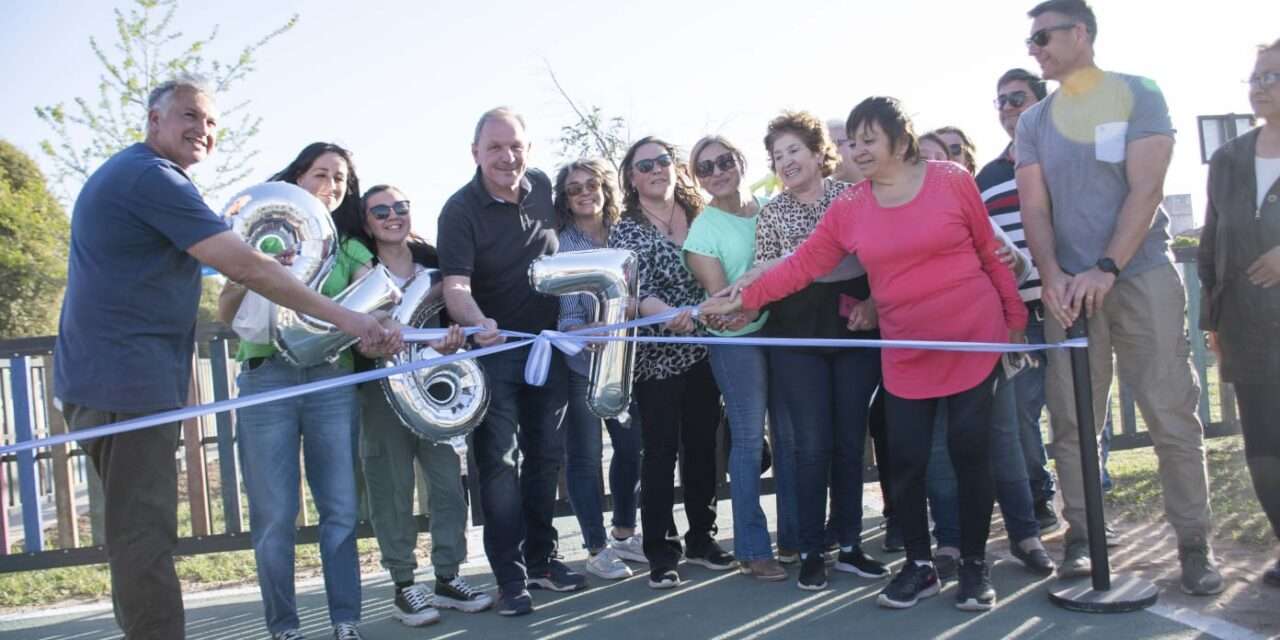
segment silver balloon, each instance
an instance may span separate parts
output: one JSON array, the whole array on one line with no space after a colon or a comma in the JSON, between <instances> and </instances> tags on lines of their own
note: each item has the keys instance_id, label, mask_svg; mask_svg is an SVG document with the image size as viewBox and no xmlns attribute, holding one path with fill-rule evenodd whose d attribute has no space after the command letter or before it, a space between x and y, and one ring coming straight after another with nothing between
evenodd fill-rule
<instances>
[{"instance_id":1,"label":"silver balloon","mask_svg":"<svg viewBox=\"0 0 1280 640\"><path fill-rule=\"evenodd\" d=\"M250 187L232 198L222 212L234 231L251 246L270 254L293 250L295 254L292 264L287 267L299 280L316 289L331 267L336 245L337 232L331 216L319 199L298 186L284 182L269 182Z\"/></svg>"},{"instance_id":2,"label":"silver balloon","mask_svg":"<svg viewBox=\"0 0 1280 640\"><path fill-rule=\"evenodd\" d=\"M534 261L529 268L530 281L535 290L549 295L589 294L595 298L596 314L590 321L615 324L627 321L627 310L636 289L638 274L637 260L631 251L619 249L599 249L584 251L568 252L542 257ZM613 418L623 415L630 405L635 343L622 341L607 342L591 355L587 398L589 408L600 418ZM630 334L631 330L612 330L609 335L622 336Z\"/></svg>"},{"instance_id":3,"label":"silver balloon","mask_svg":"<svg viewBox=\"0 0 1280 640\"><path fill-rule=\"evenodd\" d=\"M383 378L382 385L390 406L407 428L420 437L437 442L445 442L468 433L481 423L490 400L483 370L475 360L468 359L424 368L413 372ZM392 314L403 326L415 328L440 327L440 314L444 307L442 292L443 277L438 270L432 269L419 274L405 286L403 299ZM386 361L385 366L390 367L416 360L438 357L439 353L424 344L412 344L406 352L397 353Z\"/></svg>"},{"instance_id":4,"label":"silver balloon","mask_svg":"<svg viewBox=\"0 0 1280 640\"><path fill-rule=\"evenodd\" d=\"M335 361L343 351L357 342L358 338L338 331L332 324L277 305L275 321L272 327L273 343L285 359L296 366L304 367ZM384 266L379 264L332 299L347 309L361 313L390 312L402 298L402 292Z\"/></svg>"}]
</instances>

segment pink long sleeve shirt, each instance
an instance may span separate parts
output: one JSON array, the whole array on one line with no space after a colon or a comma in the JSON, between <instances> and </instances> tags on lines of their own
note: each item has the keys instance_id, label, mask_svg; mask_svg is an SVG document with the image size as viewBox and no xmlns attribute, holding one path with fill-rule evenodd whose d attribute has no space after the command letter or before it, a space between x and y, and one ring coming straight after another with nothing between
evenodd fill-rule
<instances>
[{"instance_id":1,"label":"pink long sleeve shirt","mask_svg":"<svg viewBox=\"0 0 1280 640\"><path fill-rule=\"evenodd\" d=\"M830 207L813 233L792 255L743 291L744 307L755 309L793 293L833 268L848 254L855 253L866 268L883 338L975 342L1007 342L1009 330L1024 330L1028 313L1019 296L1013 274L995 255L1000 244L993 234L984 204L972 177L956 163L928 161L923 185L913 200L898 206L882 207L874 197L869 180L847 189ZM973 388L990 375L1000 354L909 349L885 349L881 352L886 389L898 397L913 399L943 397Z\"/></svg>"}]
</instances>

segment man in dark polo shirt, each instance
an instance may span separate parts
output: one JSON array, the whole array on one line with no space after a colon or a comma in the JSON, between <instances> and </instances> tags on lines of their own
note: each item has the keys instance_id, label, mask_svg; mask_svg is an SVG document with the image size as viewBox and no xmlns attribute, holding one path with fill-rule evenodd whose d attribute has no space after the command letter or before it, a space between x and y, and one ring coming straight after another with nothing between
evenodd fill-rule
<instances>
[{"instance_id":1,"label":"man in dark polo shirt","mask_svg":"<svg viewBox=\"0 0 1280 640\"><path fill-rule=\"evenodd\" d=\"M160 84L149 95L146 139L115 154L89 178L75 202L71 231L68 279L55 350L55 392L71 429L83 429L182 407L188 398L202 262L278 303L329 322L380 350L399 343L370 316L353 313L305 287L278 263L247 245L206 205L185 171L214 150L217 116L212 93L198 77L183 77ZM184 609L172 556L177 537L177 469L175 459L179 422L80 442L101 476L105 498L105 535L116 620L128 640L171 640L184 638Z\"/></svg>"},{"instance_id":2,"label":"man in dark polo shirt","mask_svg":"<svg viewBox=\"0 0 1280 640\"><path fill-rule=\"evenodd\" d=\"M557 252L556 215L552 202L552 184L544 173L526 166L529 145L522 116L505 107L486 112L477 123L472 149L477 168L474 178L447 201L438 221L439 264L444 275L445 299L450 315L461 324L488 328L474 337L478 345L489 346L503 342L497 328L533 333L557 327L558 299L533 291L527 270L534 259ZM555 352L545 385L528 386L523 379L527 350L514 350L481 358L491 396L487 415L472 436L480 478L480 501L485 520L484 547L499 587L498 612L503 615L522 615L534 610L526 586L570 592L586 587L585 579L555 558L557 535L552 520L564 444L560 427L567 402L567 370L561 353Z\"/></svg>"}]
</instances>

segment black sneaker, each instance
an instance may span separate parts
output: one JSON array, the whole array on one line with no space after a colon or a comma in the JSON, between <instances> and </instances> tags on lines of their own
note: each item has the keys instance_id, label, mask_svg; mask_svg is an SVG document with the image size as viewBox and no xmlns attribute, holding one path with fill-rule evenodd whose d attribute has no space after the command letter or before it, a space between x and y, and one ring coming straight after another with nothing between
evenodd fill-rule
<instances>
[{"instance_id":1,"label":"black sneaker","mask_svg":"<svg viewBox=\"0 0 1280 640\"><path fill-rule=\"evenodd\" d=\"M505 616L517 616L529 614L534 611L533 601L528 590L517 585L500 589L497 608L497 614Z\"/></svg>"},{"instance_id":2,"label":"black sneaker","mask_svg":"<svg viewBox=\"0 0 1280 640\"><path fill-rule=\"evenodd\" d=\"M394 602L393 616L403 624L412 627L424 626L438 622L440 618L439 612L431 606L431 597L424 585L414 584L402 589L397 589Z\"/></svg>"},{"instance_id":3,"label":"black sneaker","mask_svg":"<svg viewBox=\"0 0 1280 640\"><path fill-rule=\"evenodd\" d=\"M459 575L444 577L437 575L435 586L433 603L435 607L453 609L468 613L480 612L492 606L493 600L489 595L472 587Z\"/></svg>"},{"instance_id":4,"label":"black sneaker","mask_svg":"<svg viewBox=\"0 0 1280 640\"><path fill-rule=\"evenodd\" d=\"M1060 522L1051 501L1047 500L1035 503L1034 514L1042 534L1056 530L1060 526Z\"/></svg>"},{"instance_id":5,"label":"black sneaker","mask_svg":"<svg viewBox=\"0 0 1280 640\"><path fill-rule=\"evenodd\" d=\"M1264 572L1262 578L1264 583L1273 587L1280 587L1280 560L1277 560L1275 564L1274 564Z\"/></svg>"},{"instance_id":6,"label":"black sneaker","mask_svg":"<svg viewBox=\"0 0 1280 640\"><path fill-rule=\"evenodd\" d=\"M553 556L544 565L529 568L527 583L529 588L545 589L558 592L570 592L584 589L588 586L585 577L571 569Z\"/></svg>"},{"instance_id":7,"label":"black sneaker","mask_svg":"<svg viewBox=\"0 0 1280 640\"><path fill-rule=\"evenodd\" d=\"M653 589L662 590L672 589L680 586L681 582L678 572L674 569L654 569L650 571L649 587Z\"/></svg>"},{"instance_id":8,"label":"black sneaker","mask_svg":"<svg viewBox=\"0 0 1280 640\"><path fill-rule=\"evenodd\" d=\"M1057 566L1043 547L1037 547L1025 551L1019 543L1013 542L1010 545L1010 551L1013 556L1022 563L1025 568L1033 573L1046 576L1052 574Z\"/></svg>"},{"instance_id":9,"label":"black sneaker","mask_svg":"<svg viewBox=\"0 0 1280 640\"><path fill-rule=\"evenodd\" d=\"M934 558L934 564L939 580L944 581L955 579L957 571L958 558L949 554L936 554Z\"/></svg>"},{"instance_id":10,"label":"black sneaker","mask_svg":"<svg viewBox=\"0 0 1280 640\"><path fill-rule=\"evenodd\" d=\"M958 570L959 584L956 596L956 607L961 610L970 611L988 611L995 605L996 593L990 581L989 566L982 560L968 559L960 561Z\"/></svg>"},{"instance_id":11,"label":"black sneaker","mask_svg":"<svg viewBox=\"0 0 1280 640\"><path fill-rule=\"evenodd\" d=\"M904 552L905 548L903 534L901 528L895 524L893 520L887 520L886 523L882 547L885 552L896 553Z\"/></svg>"},{"instance_id":12,"label":"black sneaker","mask_svg":"<svg viewBox=\"0 0 1280 640\"><path fill-rule=\"evenodd\" d=\"M865 578L882 578L888 576L889 572L883 563L868 556L859 547L848 552L840 551L834 566L835 570L843 572L852 573Z\"/></svg>"},{"instance_id":13,"label":"black sneaker","mask_svg":"<svg viewBox=\"0 0 1280 640\"><path fill-rule=\"evenodd\" d=\"M724 551L715 541L711 540L705 544L696 546L690 544L685 554L685 560L690 563L699 565L713 570L722 571L735 568L738 563L732 555Z\"/></svg>"},{"instance_id":14,"label":"black sneaker","mask_svg":"<svg viewBox=\"0 0 1280 640\"><path fill-rule=\"evenodd\" d=\"M919 599L933 596L939 592L940 583L933 565L921 565L908 559L906 564L878 596L877 602L880 606L888 608L903 609L913 607Z\"/></svg>"},{"instance_id":15,"label":"black sneaker","mask_svg":"<svg viewBox=\"0 0 1280 640\"><path fill-rule=\"evenodd\" d=\"M827 577L825 559L823 554L810 553L807 557L802 558L797 587L803 590L816 591L827 588Z\"/></svg>"}]
</instances>

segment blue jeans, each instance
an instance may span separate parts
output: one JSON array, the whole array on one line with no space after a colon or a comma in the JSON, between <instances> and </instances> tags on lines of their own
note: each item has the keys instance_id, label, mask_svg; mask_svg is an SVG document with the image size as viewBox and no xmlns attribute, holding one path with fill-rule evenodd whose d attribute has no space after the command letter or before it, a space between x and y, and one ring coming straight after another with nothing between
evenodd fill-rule
<instances>
[{"instance_id":1,"label":"blue jeans","mask_svg":"<svg viewBox=\"0 0 1280 640\"><path fill-rule=\"evenodd\" d=\"M570 370L568 374L568 401L565 418L566 480L569 498L582 531L586 548L593 551L603 548L607 542L603 521L602 462L603 441L601 424L602 420L589 409L586 400L589 382L587 377ZM616 528L635 528L640 477L641 439L640 426L634 412L626 423L611 419L603 421L608 430L613 451L609 479L613 502L612 526Z\"/></svg>"},{"instance_id":2,"label":"blue jeans","mask_svg":"<svg viewBox=\"0 0 1280 640\"><path fill-rule=\"evenodd\" d=\"M272 634L299 627L294 582L296 519L300 505L300 448L305 462L305 472L319 516L319 544L331 623L359 622L361 610L361 589L355 532L358 504L355 482L354 454L358 435L353 427L357 404L355 386L348 386L237 410L237 441L250 512L251 534L267 627ZM334 364L304 368L294 367L275 355L252 370L243 367L236 382L243 396L335 377L349 372Z\"/></svg>"},{"instance_id":3,"label":"blue jeans","mask_svg":"<svg viewBox=\"0 0 1280 640\"><path fill-rule=\"evenodd\" d=\"M1016 396L1016 409L1021 431L1020 439L1030 489L1035 503L1051 502L1056 494L1055 480L1048 468L1048 459L1041 431L1041 418L1045 403L1045 375L1047 368L1047 354L1041 350L1027 354L1037 362L1038 366L1027 369L1014 378L1013 383ZM1032 344L1041 344L1045 342L1043 321L1032 312L1026 331L1027 341Z\"/></svg>"},{"instance_id":4,"label":"blue jeans","mask_svg":"<svg viewBox=\"0 0 1280 640\"><path fill-rule=\"evenodd\" d=\"M485 550L499 588L524 587L528 569L545 566L556 550L558 535L553 523L558 478L564 456L564 434L561 427L566 408L568 391L567 370L562 353L554 352L546 382L542 387L527 385L524 379L525 349L491 354L480 359L490 393L490 403L485 417L472 435L480 483L480 502L485 521L483 535Z\"/></svg>"},{"instance_id":5,"label":"blue jeans","mask_svg":"<svg viewBox=\"0 0 1280 640\"><path fill-rule=\"evenodd\" d=\"M709 350L712 371L723 398L730 431L731 443L728 462L734 529L734 555L740 562L767 559L773 556L767 521L760 502L760 474L767 403L766 387L768 374L766 348L758 346L712 345ZM775 459L781 453L774 447Z\"/></svg>"},{"instance_id":6,"label":"blue jeans","mask_svg":"<svg viewBox=\"0 0 1280 640\"><path fill-rule=\"evenodd\" d=\"M772 448L772 475L775 485L775 506L777 525L777 545L780 550L797 551L800 547L797 483L797 464L795 444L795 428L783 402L779 388L771 382L774 371L768 366L770 381L768 385L769 423L769 435Z\"/></svg>"},{"instance_id":7,"label":"blue jeans","mask_svg":"<svg viewBox=\"0 0 1280 640\"><path fill-rule=\"evenodd\" d=\"M873 393L881 377L879 350L865 349L806 351L776 347L769 355L771 386L777 386L784 410L789 416L794 429L800 542L799 550L805 553L819 553L823 551L829 480L833 486L838 542L845 547L859 547L862 521L862 476L868 412Z\"/></svg>"},{"instance_id":8,"label":"blue jeans","mask_svg":"<svg viewBox=\"0 0 1280 640\"><path fill-rule=\"evenodd\" d=\"M1002 367L998 368L991 418L991 446L990 453L995 485L996 498L1004 518L1004 524L1010 541L1016 543L1029 538L1039 536L1039 526L1034 513L1034 503L1028 480L1021 441L1017 410L1017 395L1013 382L1005 378ZM1014 380L1033 371L1025 368Z\"/></svg>"},{"instance_id":9,"label":"blue jeans","mask_svg":"<svg viewBox=\"0 0 1280 640\"><path fill-rule=\"evenodd\" d=\"M926 488L929 510L934 522L933 534L938 547L959 548L961 543L960 512L957 476L950 457L948 445L948 405L944 402L937 403L926 473Z\"/></svg>"}]
</instances>

